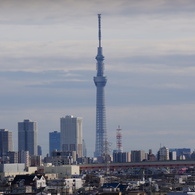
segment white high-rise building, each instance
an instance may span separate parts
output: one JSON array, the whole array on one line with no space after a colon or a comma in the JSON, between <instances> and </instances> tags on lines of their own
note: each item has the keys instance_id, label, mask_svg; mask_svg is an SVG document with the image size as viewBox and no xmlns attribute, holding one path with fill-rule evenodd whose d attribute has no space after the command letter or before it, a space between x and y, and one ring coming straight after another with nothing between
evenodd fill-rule
<instances>
[{"instance_id":1,"label":"white high-rise building","mask_svg":"<svg viewBox=\"0 0 195 195\"><path fill-rule=\"evenodd\" d=\"M18 122L18 151L29 151L29 155L37 155L37 131L38 133L37 127L37 123L29 120L25 120L22 122Z\"/></svg>"},{"instance_id":2,"label":"white high-rise building","mask_svg":"<svg viewBox=\"0 0 195 195\"><path fill-rule=\"evenodd\" d=\"M165 147L161 147L159 150L159 160L165 161L163 160L169 160L169 149L164 146Z\"/></svg>"},{"instance_id":3,"label":"white high-rise building","mask_svg":"<svg viewBox=\"0 0 195 195\"><path fill-rule=\"evenodd\" d=\"M82 139L82 118L76 117L70 116L72 115L68 115L65 117L60 119L61 135L61 145L62 151L76 151L76 152L79 158L83 156Z\"/></svg>"}]
</instances>

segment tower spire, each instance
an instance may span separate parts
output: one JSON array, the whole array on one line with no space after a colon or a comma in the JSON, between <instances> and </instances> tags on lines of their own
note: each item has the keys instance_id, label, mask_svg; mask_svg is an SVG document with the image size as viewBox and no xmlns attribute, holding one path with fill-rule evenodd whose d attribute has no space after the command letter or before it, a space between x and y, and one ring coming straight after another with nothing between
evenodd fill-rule
<instances>
[{"instance_id":1,"label":"tower spire","mask_svg":"<svg viewBox=\"0 0 195 195\"><path fill-rule=\"evenodd\" d=\"M101 14L98 14L98 26L99 32L98 30L99 34L98 32L99 42L99 47L101 47Z\"/></svg>"}]
</instances>

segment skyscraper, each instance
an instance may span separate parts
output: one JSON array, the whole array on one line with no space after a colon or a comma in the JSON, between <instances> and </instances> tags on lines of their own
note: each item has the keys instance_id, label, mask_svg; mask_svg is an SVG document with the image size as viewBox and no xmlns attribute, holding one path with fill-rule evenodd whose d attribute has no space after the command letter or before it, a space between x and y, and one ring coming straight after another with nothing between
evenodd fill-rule
<instances>
[{"instance_id":1,"label":"skyscraper","mask_svg":"<svg viewBox=\"0 0 195 195\"><path fill-rule=\"evenodd\" d=\"M39 144L37 147L37 154L41 156L42 154L42 148Z\"/></svg>"},{"instance_id":2,"label":"skyscraper","mask_svg":"<svg viewBox=\"0 0 195 195\"><path fill-rule=\"evenodd\" d=\"M59 151L61 150L60 137L60 132L54 131L55 132L50 132L49 135L49 151L51 157L52 152L56 150Z\"/></svg>"},{"instance_id":3,"label":"skyscraper","mask_svg":"<svg viewBox=\"0 0 195 195\"><path fill-rule=\"evenodd\" d=\"M86 144L84 138L82 143L83 149L83 156L86 157L87 157L87 149Z\"/></svg>"},{"instance_id":4,"label":"skyscraper","mask_svg":"<svg viewBox=\"0 0 195 195\"><path fill-rule=\"evenodd\" d=\"M7 155L7 154L9 151L13 151L13 143L12 136L12 132L11 132L6 129L0 129L0 157Z\"/></svg>"},{"instance_id":5,"label":"skyscraper","mask_svg":"<svg viewBox=\"0 0 195 195\"><path fill-rule=\"evenodd\" d=\"M160 148L158 154L159 152L159 160L164 161L165 160L169 160L169 149L166 147L164 146Z\"/></svg>"},{"instance_id":6,"label":"skyscraper","mask_svg":"<svg viewBox=\"0 0 195 195\"><path fill-rule=\"evenodd\" d=\"M104 155L102 154L105 154L107 149L107 139L106 120L106 116L105 99L104 88L106 84L107 80L107 79L104 75L104 62L103 64L104 57L102 53L101 40L101 14L98 14L98 27L99 31L98 32L99 44L97 52L96 61L97 59L97 74L94 78L94 82L96 86L97 91L96 92L96 139L94 156L96 157L100 157Z\"/></svg>"},{"instance_id":7,"label":"skyscraper","mask_svg":"<svg viewBox=\"0 0 195 195\"><path fill-rule=\"evenodd\" d=\"M22 122L18 122L18 151L29 151L29 154L32 155L37 155L37 123L29 120L27 119Z\"/></svg>"},{"instance_id":8,"label":"skyscraper","mask_svg":"<svg viewBox=\"0 0 195 195\"><path fill-rule=\"evenodd\" d=\"M132 150L131 153L131 161L134 162L140 162L144 160L145 158L145 151L141 150Z\"/></svg>"},{"instance_id":9,"label":"skyscraper","mask_svg":"<svg viewBox=\"0 0 195 195\"><path fill-rule=\"evenodd\" d=\"M72 115L68 115L64 118L62 118L60 119L61 135L61 145L62 151L76 151L76 152L79 158L83 156L82 151L83 150L82 145L82 118L76 117L70 116Z\"/></svg>"}]
</instances>

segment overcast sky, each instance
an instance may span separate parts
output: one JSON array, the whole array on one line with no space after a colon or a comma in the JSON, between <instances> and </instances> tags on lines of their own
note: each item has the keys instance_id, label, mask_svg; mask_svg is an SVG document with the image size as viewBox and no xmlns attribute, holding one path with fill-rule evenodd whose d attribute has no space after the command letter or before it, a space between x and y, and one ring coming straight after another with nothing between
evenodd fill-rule
<instances>
[{"instance_id":1,"label":"overcast sky","mask_svg":"<svg viewBox=\"0 0 195 195\"><path fill-rule=\"evenodd\" d=\"M49 132L60 131L60 118L71 115L83 118L83 134L88 150L88 155L92 156L95 149L95 136L96 88L93 82L93 78L96 74L96 59L98 40L98 21L97 14L102 13L102 39L103 53L105 57L105 74L108 80L105 90L108 139L111 144L110 149L116 149L116 130L119 124L122 129L123 138L122 139L124 151L139 149L147 150L152 148L155 154L160 146L165 146L169 148L188 148L195 149L195 42L195 0L189 0L82 0L0 0L0 92L0 128L5 128L13 132L15 144L17 150L17 123L27 119L38 122L38 142L42 147L44 155L49 151Z\"/></svg>"}]
</instances>

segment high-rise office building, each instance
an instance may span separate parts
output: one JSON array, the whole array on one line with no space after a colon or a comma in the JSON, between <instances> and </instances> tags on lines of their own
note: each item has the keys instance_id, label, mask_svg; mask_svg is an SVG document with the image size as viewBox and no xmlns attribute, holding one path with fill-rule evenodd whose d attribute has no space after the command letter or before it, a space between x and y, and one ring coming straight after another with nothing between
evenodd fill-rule
<instances>
[{"instance_id":1,"label":"high-rise office building","mask_svg":"<svg viewBox=\"0 0 195 195\"><path fill-rule=\"evenodd\" d=\"M84 138L82 143L83 145L83 156L86 157L87 155L87 149L86 144Z\"/></svg>"},{"instance_id":2,"label":"high-rise office building","mask_svg":"<svg viewBox=\"0 0 195 195\"><path fill-rule=\"evenodd\" d=\"M158 154L159 152L159 160L162 161L169 160L169 149L168 148L164 146L165 147L162 147L160 148Z\"/></svg>"},{"instance_id":3,"label":"high-rise office building","mask_svg":"<svg viewBox=\"0 0 195 195\"><path fill-rule=\"evenodd\" d=\"M37 155L37 131L38 133L37 127L37 123L29 120L27 119L22 122L18 122L18 151L29 151L29 155Z\"/></svg>"},{"instance_id":4,"label":"high-rise office building","mask_svg":"<svg viewBox=\"0 0 195 195\"><path fill-rule=\"evenodd\" d=\"M113 152L113 162L116 163L123 163L130 162L131 161L131 157L130 152Z\"/></svg>"},{"instance_id":5,"label":"high-rise office building","mask_svg":"<svg viewBox=\"0 0 195 195\"><path fill-rule=\"evenodd\" d=\"M9 151L13 151L13 143L12 136L12 132L11 132L6 129L0 129L0 157L5 156L6 156Z\"/></svg>"},{"instance_id":6,"label":"high-rise office building","mask_svg":"<svg viewBox=\"0 0 195 195\"><path fill-rule=\"evenodd\" d=\"M177 160L177 158L176 151L169 151L169 160Z\"/></svg>"},{"instance_id":7,"label":"high-rise office building","mask_svg":"<svg viewBox=\"0 0 195 195\"><path fill-rule=\"evenodd\" d=\"M145 158L146 160L145 155L145 151L141 150L132 150L131 153L131 162L140 162L144 160Z\"/></svg>"},{"instance_id":8,"label":"high-rise office building","mask_svg":"<svg viewBox=\"0 0 195 195\"><path fill-rule=\"evenodd\" d=\"M76 151L76 152L79 158L83 156L82 151L83 153L82 140L82 118L76 117L74 117L70 115L60 119L61 135L61 145L62 151Z\"/></svg>"},{"instance_id":9,"label":"high-rise office building","mask_svg":"<svg viewBox=\"0 0 195 195\"><path fill-rule=\"evenodd\" d=\"M52 152L58 150L56 151L60 151L61 150L60 137L60 132L54 131L55 132L50 132L49 135L49 153L51 157L52 153Z\"/></svg>"},{"instance_id":10,"label":"high-rise office building","mask_svg":"<svg viewBox=\"0 0 195 195\"><path fill-rule=\"evenodd\" d=\"M42 154L42 148L39 144L37 147L37 152L40 157Z\"/></svg>"},{"instance_id":11,"label":"high-rise office building","mask_svg":"<svg viewBox=\"0 0 195 195\"><path fill-rule=\"evenodd\" d=\"M104 75L104 62L103 64L104 58L101 45L101 14L98 14L98 27L99 31L98 35L99 39L99 43L98 50L96 58L97 62L97 67L96 65L97 70L97 74L94 78L94 82L96 87L96 131L96 139L94 156L97 157L102 157L102 156L107 154L107 139L106 120L106 114L105 99L104 88L106 84L107 80L107 79Z\"/></svg>"}]
</instances>

